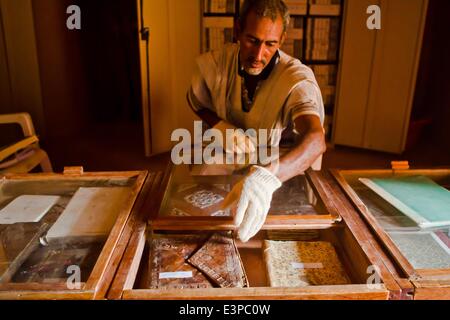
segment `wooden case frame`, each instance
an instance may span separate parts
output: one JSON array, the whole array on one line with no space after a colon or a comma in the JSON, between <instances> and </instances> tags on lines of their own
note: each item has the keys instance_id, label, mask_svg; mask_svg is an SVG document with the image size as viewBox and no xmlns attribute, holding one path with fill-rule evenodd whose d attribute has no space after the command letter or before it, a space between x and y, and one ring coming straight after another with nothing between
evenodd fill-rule
<instances>
[{"instance_id":1,"label":"wooden case frame","mask_svg":"<svg viewBox=\"0 0 450 320\"><path fill-rule=\"evenodd\" d=\"M5 299L9 300L16 299L68 299L72 300L77 299L104 299L125 248L123 244L128 242L130 234L125 232L128 220L139 211L140 206L142 206L144 200L144 196L148 190L148 186L145 182L147 177L148 171L104 172L83 172L83 167L69 167L65 169L63 174L50 173L24 174L7 174L0 176L0 185L7 180L34 181L39 180L57 181L66 180L72 180L76 181L118 178L136 178L130 194L123 209L119 213L87 281L83 283L81 289L69 290L66 285L56 284L28 283L4 283L0 284L0 299ZM21 260L14 263L18 268L32 251L29 244L16 258ZM36 240L36 236L32 239Z\"/></svg>"},{"instance_id":2,"label":"wooden case frame","mask_svg":"<svg viewBox=\"0 0 450 320\"><path fill-rule=\"evenodd\" d=\"M338 209L329 198L326 188L323 184L319 173L309 169L305 174L306 179L313 190L316 196L321 198L328 214L308 215L270 215L270 211L262 230L273 229L309 229L314 228L321 229L330 227L336 222L342 221ZM149 222L154 230L185 230L188 226L192 230L229 230L234 228L232 217L211 217L181 216L159 216L158 209L154 212L150 212ZM171 181L172 176L171 174L174 168L174 164L168 164L161 187L164 192ZM164 197L163 193L160 197L161 201Z\"/></svg>"},{"instance_id":3,"label":"wooden case frame","mask_svg":"<svg viewBox=\"0 0 450 320\"><path fill-rule=\"evenodd\" d=\"M415 299L450 299L450 269L415 269L402 253L372 214L365 204L346 180L345 175L361 176L368 175L372 177L377 176L383 176L391 174L398 176L423 175L437 179L444 177L450 176L450 169L409 169L409 165L401 169L384 169L375 170L371 169L345 170L334 169L329 170L355 208L359 213L369 227L371 231L377 239L389 258L392 262L391 266L398 271L393 271L394 276L399 284L404 290L409 291L409 296Z\"/></svg>"},{"instance_id":4,"label":"wooden case frame","mask_svg":"<svg viewBox=\"0 0 450 320\"><path fill-rule=\"evenodd\" d=\"M159 191L153 198L151 204L147 205L141 213L130 219L129 227L133 232L115 277L107 296L108 299L233 299L402 299L406 294L394 279L390 270L389 261L377 242L350 203L342 193L334 180L327 175L315 173L315 187L319 186L327 196L326 202L328 206L333 206L342 218L342 222L336 222L327 228L323 225L318 226L323 231L338 229L343 230L341 240L346 243L347 256L355 260L353 266L365 265L365 261L377 266L382 283L378 288L371 288L365 284L356 284L329 286L314 286L303 288L279 288L267 287L195 289L176 290L138 289L134 287L141 265L148 234L154 231L152 222L148 222L148 217L156 217L164 189L164 185L167 181L167 172L166 176L158 181L154 178L152 190ZM184 221L174 227L169 226L167 230L187 231L197 230ZM285 225L278 230L291 229L313 229L317 226L306 224ZM222 226L218 228L205 226L204 230L223 230ZM157 230L161 230L159 225Z\"/></svg>"}]
</instances>

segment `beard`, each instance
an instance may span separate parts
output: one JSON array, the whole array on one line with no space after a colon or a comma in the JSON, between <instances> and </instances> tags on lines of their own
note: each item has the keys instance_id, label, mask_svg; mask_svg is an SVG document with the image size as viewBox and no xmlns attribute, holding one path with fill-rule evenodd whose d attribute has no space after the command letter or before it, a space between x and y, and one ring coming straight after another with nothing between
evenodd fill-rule
<instances>
[{"instance_id":1,"label":"beard","mask_svg":"<svg viewBox=\"0 0 450 320\"><path fill-rule=\"evenodd\" d=\"M262 73L267 64L267 61L265 60L257 61L253 58L249 58L247 61L248 65L244 67L244 69L249 75L256 76ZM252 67L251 66L251 65L256 62L257 62L261 64L262 66L258 68Z\"/></svg>"},{"instance_id":2,"label":"beard","mask_svg":"<svg viewBox=\"0 0 450 320\"><path fill-rule=\"evenodd\" d=\"M264 68L264 67L260 68L245 68L246 73L248 73L248 74L253 76L257 76L262 73L262 72Z\"/></svg>"}]
</instances>

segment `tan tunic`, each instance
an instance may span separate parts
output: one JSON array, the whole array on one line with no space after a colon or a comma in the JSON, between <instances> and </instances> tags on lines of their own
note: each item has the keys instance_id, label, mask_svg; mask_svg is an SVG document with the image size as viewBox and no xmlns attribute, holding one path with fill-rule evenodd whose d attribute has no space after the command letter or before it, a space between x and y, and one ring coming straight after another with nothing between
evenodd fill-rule
<instances>
[{"instance_id":1,"label":"tan tunic","mask_svg":"<svg viewBox=\"0 0 450 320\"><path fill-rule=\"evenodd\" d=\"M225 120L242 129L281 129L272 131L269 137L268 145L278 145L281 139L281 132L287 128L295 128L294 121L297 117L304 115L313 115L318 116L323 126L324 118L324 108L322 96L318 85L312 70L297 59L291 57L279 50L280 58L267 79L262 81L253 98L253 104L249 112L244 112L242 108L241 78L238 72L239 44L227 44L223 50L209 52L197 57L196 66L188 96L194 109L208 108L217 114L221 119ZM259 140L259 144L265 143Z\"/></svg>"}]
</instances>

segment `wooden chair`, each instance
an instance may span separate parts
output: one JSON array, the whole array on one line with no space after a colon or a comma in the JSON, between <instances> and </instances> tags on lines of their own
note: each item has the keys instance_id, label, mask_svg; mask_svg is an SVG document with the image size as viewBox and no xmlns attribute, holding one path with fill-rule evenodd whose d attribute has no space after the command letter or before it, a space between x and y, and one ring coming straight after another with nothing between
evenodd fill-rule
<instances>
[{"instance_id":1,"label":"wooden chair","mask_svg":"<svg viewBox=\"0 0 450 320\"><path fill-rule=\"evenodd\" d=\"M22 130L24 137L23 139L11 145L4 147L0 147L0 173L27 173L34 169L39 164L43 172L53 172L52 165L46 152L39 147L39 141L35 133L34 127L30 115L27 113L17 113L15 114L0 114L0 124L19 124Z\"/></svg>"}]
</instances>

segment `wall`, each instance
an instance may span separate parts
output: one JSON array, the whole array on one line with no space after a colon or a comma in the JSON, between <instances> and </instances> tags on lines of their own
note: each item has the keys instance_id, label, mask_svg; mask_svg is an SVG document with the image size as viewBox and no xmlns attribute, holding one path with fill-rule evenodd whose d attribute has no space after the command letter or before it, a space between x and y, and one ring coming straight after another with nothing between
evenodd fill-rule
<instances>
[{"instance_id":1,"label":"wall","mask_svg":"<svg viewBox=\"0 0 450 320\"><path fill-rule=\"evenodd\" d=\"M128 0L0 0L1 18L0 31L0 65L5 67L0 69L0 113L30 112L39 135L44 143L57 139L68 137L76 138L87 132L86 128L97 121L111 120L120 121L132 119L136 124L136 130L139 130L140 120L138 45L135 35L137 34L137 16L135 3ZM68 5L79 5L81 9L81 30L70 30L65 26L68 16L66 12Z\"/></svg>"},{"instance_id":2,"label":"wall","mask_svg":"<svg viewBox=\"0 0 450 320\"><path fill-rule=\"evenodd\" d=\"M152 121L152 134L153 154L169 150L173 144L170 140L170 135L175 128L185 128L192 129L195 117L186 102L186 96L194 66L195 58L200 52L200 1L196 0L144 0L144 6L143 10L146 26L150 26L150 53ZM141 65L141 74L145 75L145 68ZM141 55L145 54L144 50L141 50Z\"/></svg>"},{"instance_id":3,"label":"wall","mask_svg":"<svg viewBox=\"0 0 450 320\"><path fill-rule=\"evenodd\" d=\"M347 0L346 5L342 44L336 112L334 119L333 143L394 153L402 153L405 145L413 100L422 42L422 35L426 18L428 0L378 0L382 14L382 30L368 30L366 23L368 16L365 9L374 2L370 0Z\"/></svg>"},{"instance_id":4,"label":"wall","mask_svg":"<svg viewBox=\"0 0 450 320\"><path fill-rule=\"evenodd\" d=\"M0 112L5 113L9 113L13 112L12 97L10 82L10 78L8 64L5 39L3 24L2 19L2 15L0 12L0 74Z\"/></svg>"},{"instance_id":5,"label":"wall","mask_svg":"<svg viewBox=\"0 0 450 320\"><path fill-rule=\"evenodd\" d=\"M0 47L0 57L3 61L1 74L2 88L4 82L8 81L10 85L6 85L2 91L0 98L0 113L25 112L30 113L34 121L36 130L41 137L45 137L45 123L40 79L40 73L35 36L34 20L31 0L0 0L0 10L2 26L2 31Z\"/></svg>"},{"instance_id":6,"label":"wall","mask_svg":"<svg viewBox=\"0 0 450 320\"><path fill-rule=\"evenodd\" d=\"M448 36L448 12L450 12L450 1L446 0L430 0L425 31L414 104L412 116L412 120L428 119L432 119L431 126L426 129L431 129L422 132L421 139L433 139L430 142L442 148L442 152L449 154L450 146L450 76L450 61L448 57L450 56L450 44L447 40Z\"/></svg>"},{"instance_id":7,"label":"wall","mask_svg":"<svg viewBox=\"0 0 450 320\"><path fill-rule=\"evenodd\" d=\"M87 105L86 76L84 71L81 47L81 38L84 31L72 31L67 29L66 24L67 15L66 8L71 4L79 4L80 1L68 0L33 0L33 8L36 34L37 52L39 59L40 75L44 108L44 113L49 140L59 137L65 137L79 134L87 123L88 115ZM83 28L83 10L81 18Z\"/></svg>"}]
</instances>

